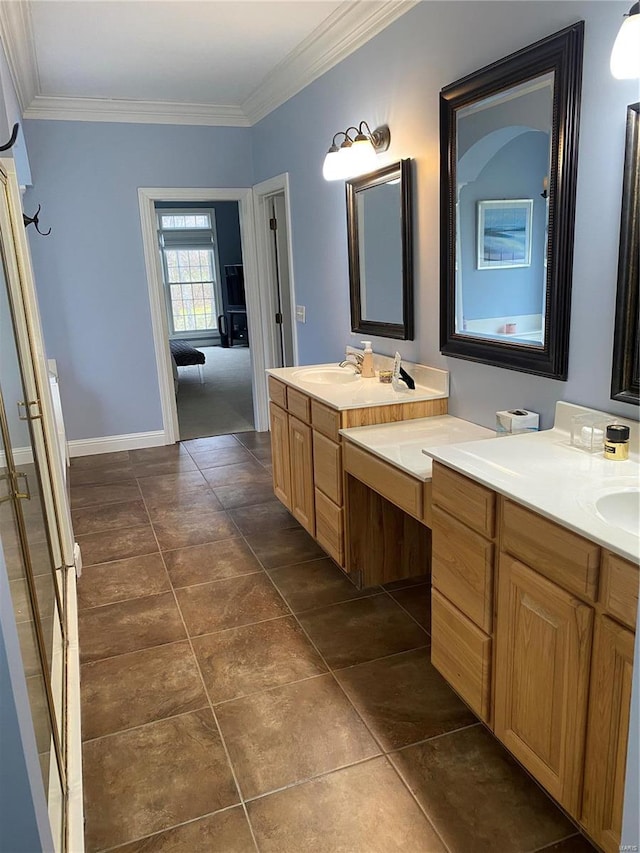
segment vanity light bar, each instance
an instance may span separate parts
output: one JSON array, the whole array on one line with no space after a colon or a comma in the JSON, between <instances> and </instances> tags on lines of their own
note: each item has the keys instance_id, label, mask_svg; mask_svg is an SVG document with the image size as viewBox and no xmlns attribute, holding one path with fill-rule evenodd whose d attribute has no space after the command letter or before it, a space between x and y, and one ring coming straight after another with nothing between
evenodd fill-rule
<instances>
[{"instance_id":1,"label":"vanity light bar","mask_svg":"<svg viewBox=\"0 0 640 853\"><path fill-rule=\"evenodd\" d=\"M340 131L335 134L331 145L325 157L323 168L323 177L327 180L345 180L372 171L376 168L376 154L387 150L390 143L390 131L388 125L383 125L371 131L366 121L362 121L357 128L353 126L344 131ZM341 136L345 137L339 146L337 140ZM349 135L352 130L355 134L353 138Z\"/></svg>"}]
</instances>

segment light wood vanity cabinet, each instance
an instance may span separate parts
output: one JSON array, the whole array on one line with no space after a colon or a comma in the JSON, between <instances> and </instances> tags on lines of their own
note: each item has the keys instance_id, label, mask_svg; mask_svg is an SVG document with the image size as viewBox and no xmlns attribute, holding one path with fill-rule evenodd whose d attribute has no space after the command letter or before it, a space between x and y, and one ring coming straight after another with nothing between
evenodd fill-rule
<instances>
[{"instance_id":1,"label":"light wood vanity cabinet","mask_svg":"<svg viewBox=\"0 0 640 853\"><path fill-rule=\"evenodd\" d=\"M631 683L639 581L638 567L583 537L435 462L433 480L433 521L432 662L498 738L607 853L619 850L630 709Z\"/></svg>"},{"instance_id":2,"label":"light wood vanity cabinet","mask_svg":"<svg viewBox=\"0 0 640 853\"><path fill-rule=\"evenodd\" d=\"M274 493L287 509L291 510L291 473L288 417L286 411L273 403L270 403L271 440L272 450L273 480Z\"/></svg>"},{"instance_id":3,"label":"light wood vanity cabinet","mask_svg":"<svg viewBox=\"0 0 640 853\"><path fill-rule=\"evenodd\" d=\"M309 425L290 415L288 421L291 477L291 511L293 515L311 535L315 535L315 495L313 475L313 464L312 431Z\"/></svg>"}]
</instances>

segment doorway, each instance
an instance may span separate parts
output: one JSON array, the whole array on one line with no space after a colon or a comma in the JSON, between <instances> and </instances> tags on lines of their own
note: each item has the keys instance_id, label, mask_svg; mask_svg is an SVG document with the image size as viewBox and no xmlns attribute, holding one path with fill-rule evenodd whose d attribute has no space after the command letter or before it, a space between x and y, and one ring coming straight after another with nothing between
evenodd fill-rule
<instances>
[{"instance_id":1,"label":"doorway","mask_svg":"<svg viewBox=\"0 0 640 853\"><path fill-rule=\"evenodd\" d=\"M263 329L264 300L260 295L255 239L253 196L251 189L155 188L140 188L138 192L149 293L165 440L165 444L173 444L181 438L174 378L175 369L169 341L172 335L167 308L167 294L163 274L163 260L158 241L158 223L156 205L160 203L177 207L203 204L208 207L218 202L237 202L246 307L246 332L252 348L238 346L244 353L244 371L251 373L251 400L255 429L260 432L268 429L268 403L264 370L273 363L267 351ZM218 345L222 339L217 326L209 339L212 344L210 356L222 353ZM184 367L182 373L191 370L194 376L185 377L184 384L200 384L198 365ZM232 367L227 363L227 381L233 386L235 378ZM219 276L221 287L224 276L222 270ZM206 386L206 363L205 359L204 376ZM202 331L207 335L211 329Z\"/></svg>"}]
</instances>

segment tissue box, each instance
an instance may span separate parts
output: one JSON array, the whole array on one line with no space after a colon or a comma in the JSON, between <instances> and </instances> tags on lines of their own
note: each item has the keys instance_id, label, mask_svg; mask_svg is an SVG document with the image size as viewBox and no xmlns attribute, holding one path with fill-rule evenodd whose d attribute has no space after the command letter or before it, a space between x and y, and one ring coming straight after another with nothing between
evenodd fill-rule
<instances>
[{"instance_id":1,"label":"tissue box","mask_svg":"<svg viewBox=\"0 0 640 853\"><path fill-rule=\"evenodd\" d=\"M539 414L522 409L515 409L511 410L496 412L496 434L500 436L525 433L531 432L539 430Z\"/></svg>"}]
</instances>

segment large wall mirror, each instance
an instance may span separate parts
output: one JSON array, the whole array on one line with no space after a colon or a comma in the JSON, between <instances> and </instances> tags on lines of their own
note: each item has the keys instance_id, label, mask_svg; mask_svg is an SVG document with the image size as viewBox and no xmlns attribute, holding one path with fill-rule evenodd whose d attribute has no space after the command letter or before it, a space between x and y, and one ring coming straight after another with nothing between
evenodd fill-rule
<instances>
[{"instance_id":1,"label":"large wall mirror","mask_svg":"<svg viewBox=\"0 0 640 853\"><path fill-rule=\"evenodd\" d=\"M623 185L616 313L614 340L611 399L638 405L640 401L640 369L639 306L640 224L640 103L628 106L627 113L625 159Z\"/></svg>"},{"instance_id":2,"label":"large wall mirror","mask_svg":"<svg viewBox=\"0 0 640 853\"><path fill-rule=\"evenodd\" d=\"M441 170L441 349L443 354L564 380L567 376L578 133L584 23L580 22L445 87L440 96Z\"/></svg>"},{"instance_id":3,"label":"large wall mirror","mask_svg":"<svg viewBox=\"0 0 640 853\"><path fill-rule=\"evenodd\" d=\"M411 214L411 185L410 160L406 159L347 182L346 189L351 314L351 330L377 336L399 339L413 339L412 231Z\"/></svg>"}]
</instances>

